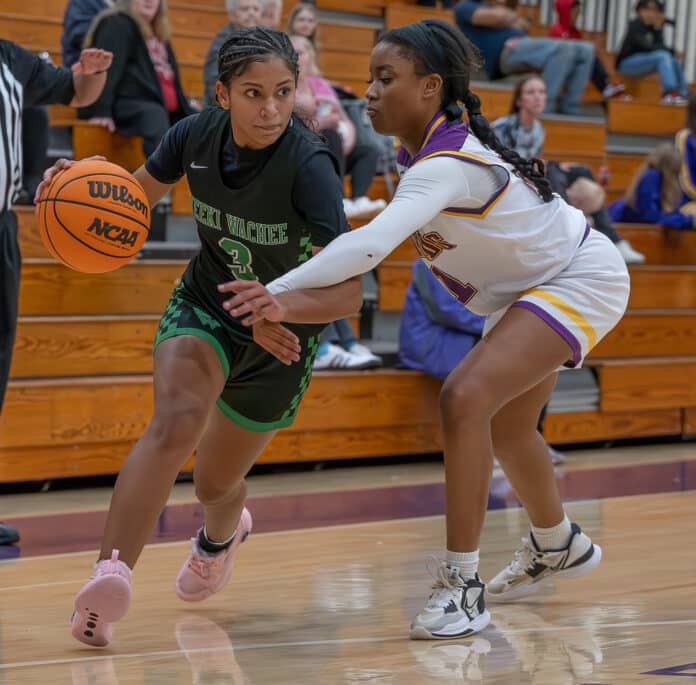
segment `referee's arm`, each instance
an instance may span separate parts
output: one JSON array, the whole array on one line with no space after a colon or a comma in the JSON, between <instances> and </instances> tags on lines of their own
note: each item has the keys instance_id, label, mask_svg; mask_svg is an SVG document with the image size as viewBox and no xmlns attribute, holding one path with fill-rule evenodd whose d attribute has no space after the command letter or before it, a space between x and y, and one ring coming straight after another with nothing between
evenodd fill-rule
<instances>
[{"instance_id":1,"label":"referee's arm","mask_svg":"<svg viewBox=\"0 0 696 685\"><path fill-rule=\"evenodd\" d=\"M91 48L82 50L79 60L72 67L74 95L70 105L76 107L83 107L91 104L96 101L103 89L106 82L107 72L112 63L113 53L104 50Z\"/></svg>"}]
</instances>

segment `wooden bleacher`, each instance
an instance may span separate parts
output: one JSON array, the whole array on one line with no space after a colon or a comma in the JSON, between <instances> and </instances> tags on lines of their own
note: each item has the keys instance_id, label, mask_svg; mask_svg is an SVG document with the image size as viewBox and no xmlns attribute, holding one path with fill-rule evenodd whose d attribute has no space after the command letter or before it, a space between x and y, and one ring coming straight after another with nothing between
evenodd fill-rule
<instances>
[{"instance_id":1,"label":"wooden bleacher","mask_svg":"<svg viewBox=\"0 0 696 685\"><path fill-rule=\"evenodd\" d=\"M152 410L151 343L161 313L185 262L139 260L114 273L95 276L77 274L53 262L42 245L31 210L19 208L20 240L24 258L18 334L6 404L0 423L0 482L115 473L146 425ZM661 227L625 225L620 233L648 257L646 266L631 269L634 286L629 312L616 329L603 340L587 362L597 370L602 404L597 411L548 415L545 424L545 438L556 444L623 438L683 435L696 432L696 268L696 234L667 232ZM278 434L261 461L280 462L437 452L442 447L437 414L439 383L416 372L380 370L364 372L324 372L316 373L294 426ZM612 192L622 193L643 156L607 152L607 131L671 134L683 125L684 109L657 105L653 82L629 84L634 100L610 102L608 128L601 121L547 117L546 157L566 161L578 161L596 169L604 162L610 166ZM323 73L363 94L370 50L377 36L374 21L383 19L387 29L434 15L451 21L451 13L388 0L319 0L318 8L363 15L371 22L321 21L320 56ZM212 37L226 21L223 0L203 0L194 5L177 0L168 5L185 92L200 98L203 60ZM59 39L64 0L3 0L0 17L6 35L33 50L47 50L59 64ZM142 162L139 139L126 140L78 120L70 107L51 107L51 124L73 127L75 157L100 153L132 170ZM410 243L403 244L379 267L379 309L399 312L415 253ZM480 82L474 85L490 120L509 113L512 85ZM184 181L174 188L173 212L190 215L190 195ZM375 180L370 196L387 197L384 179ZM586 100L597 99L589 87Z\"/></svg>"}]
</instances>

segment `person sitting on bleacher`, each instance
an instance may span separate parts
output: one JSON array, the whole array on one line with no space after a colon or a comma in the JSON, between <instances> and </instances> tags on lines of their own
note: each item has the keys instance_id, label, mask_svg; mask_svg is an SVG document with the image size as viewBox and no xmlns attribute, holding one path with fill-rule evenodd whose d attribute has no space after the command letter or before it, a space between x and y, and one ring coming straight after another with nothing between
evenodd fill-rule
<instances>
[{"instance_id":1,"label":"person sitting on bleacher","mask_svg":"<svg viewBox=\"0 0 696 685\"><path fill-rule=\"evenodd\" d=\"M61 37L61 47L63 66L69 68L78 61L85 37L95 16L112 6L114 0L69 0L64 13L63 22L63 31Z\"/></svg>"},{"instance_id":2,"label":"person sitting on bleacher","mask_svg":"<svg viewBox=\"0 0 696 685\"><path fill-rule=\"evenodd\" d=\"M85 45L111 51L114 55L113 65L108 74L107 83L99 99L92 106L79 110L79 116L126 136L141 136L143 140L143 151L146 156L152 154L166 131L177 121L195 112L183 92L174 53L169 42L170 30L167 14L166 0L116 0L112 8L97 15L85 41Z\"/></svg>"},{"instance_id":3,"label":"person sitting on bleacher","mask_svg":"<svg viewBox=\"0 0 696 685\"><path fill-rule=\"evenodd\" d=\"M571 41L531 37L527 35L530 25L528 19L518 15L517 11L485 0L461 0L454 9L457 25L479 50L485 61L485 69L491 79L498 79L511 74L530 71L540 71L548 90L547 112L576 115L593 67L595 56L594 46L586 41Z\"/></svg>"},{"instance_id":4,"label":"person sitting on bleacher","mask_svg":"<svg viewBox=\"0 0 696 685\"><path fill-rule=\"evenodd\" d=\"M218 55L220 47L227 41L235 29L242 28L250 28L261 26L263 10L261 0L226 0L226 5L229 21L227 25L220 30L211 43L206 55L203 75L204 87L203 102L205 106L212 106L217 103L215 91L215 86L218 75Z\"/></svg>"},{"instance_id":5,"label":"person sitting on bleacher","mask_svg":"<svg viewBox=\"0 0 696 685\"><path fill-rule=\"evenodd\" d=\"M583 165L550 161L546 165L547 175L554 191L560 195L570 204L576 207L592 218L594 227L608 237L615 245L627 263L644 263L645 256L633 249L629 242L621 238L613 226L605 205L606 194L604 190L594 179L591 170ZM510 115L500 118L492 123L492 127L500 141L506 146L514 150L521 156L528 159L541 156L545 138L545 130L539 118L546 106L546 87L540 76L532 75L524 78L518 82L514 90Z\"/></svg>"},{"instance_id":6,"label":"person sitting on bleacher","mask_svg":"<svg viewBox=\"0 0 696 685\"><path fill-rule=\"evenodd\" d=\"M293 7L288 17L288 24L287 33L290 35L298 35L307 38L316 49L317 45L318 23L318 19L315 6L308 2L302 2Z\"/></svg>"},{"instance_id":7,"label":"person sitting on bleacher","mask_svg":"<svg viewBox=\"0 0 696 685\"><path fill-rule=\"evenodd\" d=\"M696 203L690 202L682 191L679 177L682 161L680 152L671 143L664 143L656 147L636 173L624 197L610 205L609 210L612 220L618 222L659 224L669 228L684 230L696 229Z\"/></svg>"},{"instance_id":8,"label":"person sitting on bleacher","mask_svg":"<svg viewBox=\"0 0 696 685\"><path fill-rule=\"evenodd\" d=\"M550 27L549 36L553 38L567 40L583 40L583 34L576 26L582 10L582 0L556 0L555 5L558 21ZM593 84L606 100L621 94L625 91L625 86L620 83L612 83L606 68L597 54L593 63L591 78Z\"/></svg>"},{"instance_id":9,"label":"person sitting on bleacher","mask_svg":"<svg viewBox=\"0 0 696 685\"><path fill-rule=\"evenodd\" d=\"M325 138L328 146L337 158L342 175L349 173L351 177L351 198L344 199L344 208L347 218L372 215L384 208L387 203L382 199L372 200L367 197L368 190L375 176L381 151L375 146L357 143L355 128L332 87L321 75L317 63L314 49L309 39L303 36L291 36L292 44L298 55L299 75L296 90L296 106L298 114L304 119L313 123Z\"/></svg>"},{"instance_id":10,"label":"person sitting on bleacher","mask_svg":"<svg viewBox=\"0 0 696 685\"><path fill-rule=\"evenodd\" d=\"M684 69L673 50L664 44L663 27L666 20L663 0L638 0L636 7L637 17L630 23L616 59L616 68L619 73L629 77L641 78L657 72L662 84L662 104L685 104L689 89Z\"/></svg>"},{"instance_id":11,"label":"person sitting on bleacher","mask_svg":"<svg viewBox=\"0 0 696 685\"><path fill-rule=\"evenodd\" d=\"M682 159L680 175L680 181L683 192L689 200L696 202L696 93L692 93L688 99L687 120L686 128L678 132L676 136L676 146L680 153Z\"/></svg>"}]
</instances>

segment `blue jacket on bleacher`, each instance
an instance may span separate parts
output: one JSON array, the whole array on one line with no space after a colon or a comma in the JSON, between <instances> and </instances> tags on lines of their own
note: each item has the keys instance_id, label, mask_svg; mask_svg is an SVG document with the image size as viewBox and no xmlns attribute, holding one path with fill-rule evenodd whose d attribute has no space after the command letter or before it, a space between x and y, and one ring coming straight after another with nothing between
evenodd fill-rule
<instances>
[{"instance_id":1,"label":"blue jacket on bleacher","mask_svg":"<svg viewBox=\"0 0 696 685\"><path fill-rule=\"evenodd\" d=\"M678 210L673 212L664 212L661 205L662 175L658 170L650 168L646 170L641 178L636 191L636 208L630 206L622 199L616 201L608 207L612 222L627 223L646 223L659 224L671 228L681 230L691 230L694 226L694 218ZM683 197L683 205L687 202L689 198Z\"/></svg>"},{"instance_id":2,"label":"blue jacket on bleacher","mask_svg":"<svg viewBox=\"0 0 696 685\"><path fill-rule=\"evenodd\" d=\"M412 279L407 291L406 300L402 316L399 339L399 366L419 370L435 378L444 379L470 351L482 335L485 317L473 313L460 303L431 272L421 259L417 259L412 269Z\"/></svg>"}]
</instances>

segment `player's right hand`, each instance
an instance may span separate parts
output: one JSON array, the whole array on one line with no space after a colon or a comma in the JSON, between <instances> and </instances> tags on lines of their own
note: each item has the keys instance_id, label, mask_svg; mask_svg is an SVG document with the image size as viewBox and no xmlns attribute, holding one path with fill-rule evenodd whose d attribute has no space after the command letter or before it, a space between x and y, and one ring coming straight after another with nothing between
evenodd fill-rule
<instances>
[{"instance_id":1,"label":"player's right hand","mask_svg":"<svg viewBox=\"0 0 696 685\"><path fill-rule=\"evenodd\" d=\"M271 354L284 364L289 365L300 360L300 355L301 347L298 337L283 325L279 323L270 321L263 319L253 325L252 329L253 333L253 339L258 345Z\"/></svg>"},{"instance_id":2,"label":"player's right hand","mask_svg":"<svg viewBox=\"0 0 696 685\"><path fill-rule=\"evenodd\" d=\"M38 207L38 202L42 194L51 184L56 174L63 170L71 167L77 163L77 160L72 160L61 158L56 161L54 165L45 170L43 174L42 180L38 186L35 195L34 202ZM95 160L107 161L105 157L96 155L80 161Z\"/></svg>"}]
</instances>

